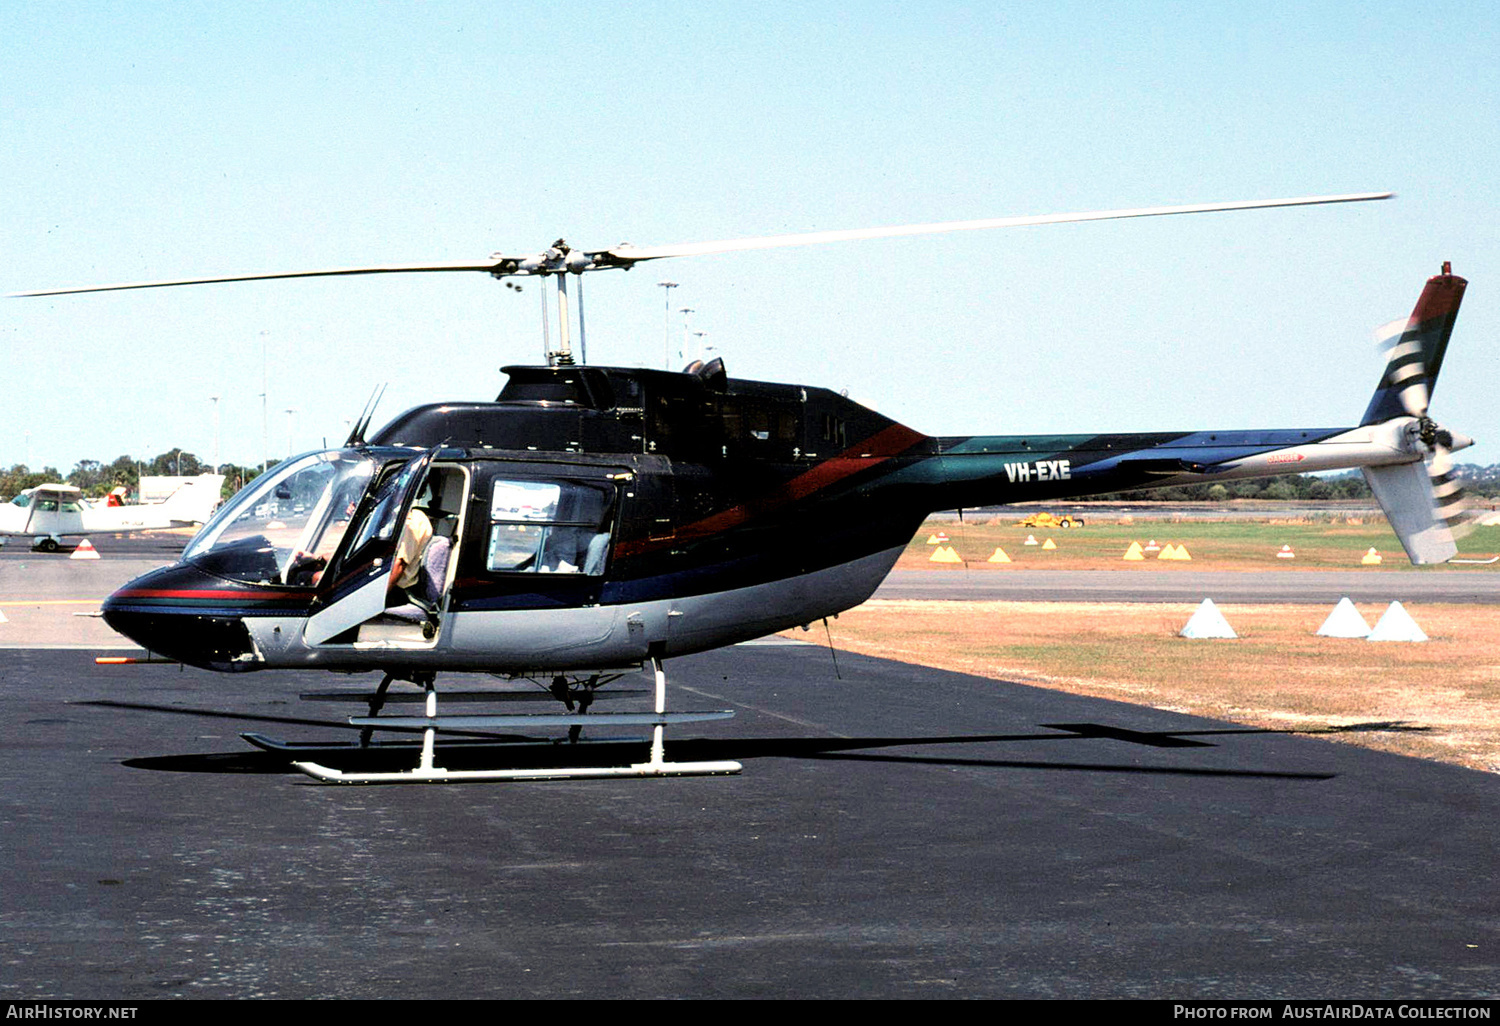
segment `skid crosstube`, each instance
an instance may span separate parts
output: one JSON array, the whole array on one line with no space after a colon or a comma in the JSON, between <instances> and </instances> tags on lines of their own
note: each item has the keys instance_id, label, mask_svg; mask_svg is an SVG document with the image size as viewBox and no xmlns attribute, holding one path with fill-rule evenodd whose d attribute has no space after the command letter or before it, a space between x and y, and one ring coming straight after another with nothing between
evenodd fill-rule
<instances>
[{"instance_id":1,"label":"skid crosstube","mask_svg":"<svg viewBox=\"0 0 1500 1026\"><path fill-rule=\"evenodd\" d=\"M697 712L655 713L523 714L489 714L428 717L400 716L350 717L350 725L362 727L405 729L435 729L440 732L508 728L578 726L660 726L728 719L735 715L732 710Z\"/></svg>"},{"instance_id":2,"label":"skid crosstube","mask_svg":"<svg viewBox=\"0 0 1500 1026\"><path fill-rule=\"evenodd\" d=\"M376 729L422 730L418 766L409 770L362 772L341 771L312 761L294 761L294 767L317 780L328 783L359 784L434 783L650 777L737 774L743 769L737 761L716 761L677 763L665 761L664 732L667 725L726 719L734 716L733 711L665 712L665 674L660 657L653 657L655 708L651 713L501 714L438 716L435 679L425 681L425 716L350 717L350 724L366 732L362 740L371 743L367 733ZM649 761L621 766L599 766L451 769L435 765L437 734L443 730L464 731L526 727L577 727L609 724L653 727Z\"/></svg>"},{"instance_id":3,"label":"skid crosstube","mask_svg":"<svg viewBox=\"0 0 1500 1026\"><path fill-rule=\"evenodd\" d=\"M422 737L401 737L385 739L334 741L290 741L255 732L242 732L239 737L261 750L274 753L306 756L339 755L369 751L380 752L421 750ZM440 751L461 751L466 752L515 750L530 747L557 747L560 739L527 737L506 738L498 737L449 737L439 741L437 746ZM567 743L588 746L632 744L650 744L651 737L644 735L602 738L580 738Z\"/></svg>"}]
</instances>

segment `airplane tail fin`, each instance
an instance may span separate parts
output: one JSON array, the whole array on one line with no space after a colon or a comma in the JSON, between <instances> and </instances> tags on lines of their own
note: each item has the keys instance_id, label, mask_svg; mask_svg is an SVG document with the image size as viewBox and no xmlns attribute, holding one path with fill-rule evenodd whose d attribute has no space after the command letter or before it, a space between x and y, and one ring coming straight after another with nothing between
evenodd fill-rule
<instances>
[{"instance_id":1,"label":"airplane tail fin","mask_svg":"<svg viewBox=\"0 0 1500 1026\"><path fill-rule=\"evenodd\" d=\"M209 519L220 502L224 475L212 474L202 474L193 479L186 481L161 503L160 512L169 515L172 520L187 525L204 523Z\"/></svg>"},{"instance_id":2,"label":"airplane tail fin","mask_svg":"<svg viewBox=\"0 0 1500 1026\"><path fill-rule=\"evenodd\" d=\"M1468 281L1451 274L1451 266L1444 262L1442 273L1429 279L1410 317L1382 328L1382 342L1388 349L1388 362L1362 420L1361 427L1406 418L1411 422L1403 428L1405 443L1413 458L1406 462L1362 468L1365 477L1413 564L1444 562L1458 553L1453 531L1463 514L1463 489L1452 473L1450 453L1473 442L1440 426L1427 415L1430 399Z\"/></svg>"}]
</instances>

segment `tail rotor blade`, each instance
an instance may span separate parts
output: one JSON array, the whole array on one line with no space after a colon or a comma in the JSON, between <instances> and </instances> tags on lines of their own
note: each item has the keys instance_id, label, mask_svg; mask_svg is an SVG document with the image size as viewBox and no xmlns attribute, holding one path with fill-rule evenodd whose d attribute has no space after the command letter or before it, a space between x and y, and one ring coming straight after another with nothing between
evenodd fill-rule
<instances>
[{"instance_id":1,"label":"tail rotor blade","mask_svg":"<svg viewBox=\"0 0 1500 1026\"><path fill-rule=\"evenodd\" d=\"M1424 360L1421 340L1410 319L1392 322L1376 330L1378 348L1388 357L1383 386L1397 391L1401 406L1408 415L1420 418L1426 415L1430 399L1429 380Z\"/></svg>"},{"instance_id":2,"label":"tail rotor blade","mask_svg":"<svg viewBox=\"0 0 1500 1026\"><path fill-rule=\"evenodd\" d=\"M1436 517L1454 531L1466 525L1467 499L1462 483L1462 479L1455 470L1449 449L1441 445L1435 447L1433 458L1428 466Z\"/></svg>"}]
</instances>

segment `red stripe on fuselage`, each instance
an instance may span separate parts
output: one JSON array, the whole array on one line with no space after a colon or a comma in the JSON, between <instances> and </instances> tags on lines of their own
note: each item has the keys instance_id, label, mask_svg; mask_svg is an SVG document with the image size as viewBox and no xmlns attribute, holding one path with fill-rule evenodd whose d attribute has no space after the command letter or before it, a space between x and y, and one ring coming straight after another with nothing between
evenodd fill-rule
<instances>
[{"instance_id":1,"label":"red stripe on fuselage","mask_svg":"<svg viewBox=\"0 0 1500 1026\"><path fill-rule=\"evenodd\" d=\"M114 597L129 598L215 599L219 600L232 599L252 601L305 597L306 593L297 591L251 592L240 590L172 589L125 589L115 593Z\"/></svg>"},{"instance_id":2,"label":"red stripe on fuselage","mask_svg":"<svg viewBox=\"0 0 1500 1026\"><path fill-rule=\"evenodd\" d=\"M753 517L770 513L906 451L927 437L903 425L894 424L840 454L823 461L760 498L738 505L676 529L672 538L662 538L619 543L615 554L626 556L641 554L679 541L700 539L740 525Z\"/></svg>"}]
</instances>

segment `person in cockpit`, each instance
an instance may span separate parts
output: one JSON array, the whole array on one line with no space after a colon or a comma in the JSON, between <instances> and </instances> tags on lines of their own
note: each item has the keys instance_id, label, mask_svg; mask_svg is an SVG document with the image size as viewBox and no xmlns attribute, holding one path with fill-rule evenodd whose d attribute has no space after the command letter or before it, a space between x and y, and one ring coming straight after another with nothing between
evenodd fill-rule
<instances>
[{"instance_id":1,"label":"person in cockpit","mask_svg":"<svg viewBox=\"0 0 1500 1026\"><path fill-rule=\"evenodd\" d=\"M444 511L438 508L434 485L428 481L408 515L394 556L390 582L390 606L412 602L432 612L439 605L446 580L452 540L434 531L434 521L442 519Z\"/></svg>"},{"instance_id":2,"label":"person in cockpit","mask_svg":"<svg viewBox=\"0 0 1500 1026\"><path fill-rule=\"evenodd\" d=\"M398 597L405 602L405 593L417 584L422 567L422 560L426 550L433 537L433 529L430 519L420 506L426 504L421 499L408 513L393 561L390 579L392 597ZM424 493L423 499L430 501L430 496Z\"/></svg>"}]
</instances>

